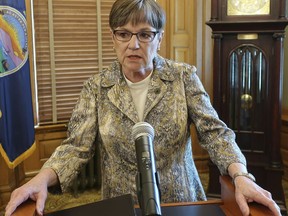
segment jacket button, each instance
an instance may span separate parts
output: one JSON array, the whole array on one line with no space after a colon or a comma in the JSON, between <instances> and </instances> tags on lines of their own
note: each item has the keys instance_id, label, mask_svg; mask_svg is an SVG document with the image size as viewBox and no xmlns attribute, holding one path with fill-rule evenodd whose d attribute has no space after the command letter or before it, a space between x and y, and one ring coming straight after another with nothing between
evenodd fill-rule
<instances>
[{"instance_id":1,"label":"jacket button","mask_svg":"<svg viewBox=\"0 0 288 216\"><path fill-rule=\"evenodd\" d=\"M160 94L160 88L156 88L158 89L155 89L155 94Z\"/></svg>"}]
</instances>

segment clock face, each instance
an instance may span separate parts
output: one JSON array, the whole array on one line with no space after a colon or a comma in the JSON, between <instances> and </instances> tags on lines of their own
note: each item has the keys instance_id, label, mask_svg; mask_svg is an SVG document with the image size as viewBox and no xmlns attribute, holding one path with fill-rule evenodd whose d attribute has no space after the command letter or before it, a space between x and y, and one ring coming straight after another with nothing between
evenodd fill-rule
<instances>
[{"instance_id":1,"label":"clock face","mask_svg":"<svg viewBox=\"0 0 288 216\"><path fill-rule=\"evenodd\" d=\"M272 0L227 0L228 3L227 8L227 15L269 15L270 13L270 1Z\"/></svg>"}]
</instances>

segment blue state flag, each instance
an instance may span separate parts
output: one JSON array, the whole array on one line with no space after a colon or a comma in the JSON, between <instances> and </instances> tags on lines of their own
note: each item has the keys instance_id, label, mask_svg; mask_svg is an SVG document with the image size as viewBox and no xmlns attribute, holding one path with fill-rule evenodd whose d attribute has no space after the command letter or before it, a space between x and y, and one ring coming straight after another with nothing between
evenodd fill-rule
<instances>
[{"instance_id":1,"label":"blue state flag","mask_svg":"<svg viewBox=\"0 0 288 216\"><path fill-rule=\"evenodd\" d=\"M13 169L30 155L36 147L35 142L34 123L30 77L30 67L28 53L28 39L26 15L26 9L25 0L0 0L0 152L7 164L9 168Z\"/></svg>"}]
</instances>

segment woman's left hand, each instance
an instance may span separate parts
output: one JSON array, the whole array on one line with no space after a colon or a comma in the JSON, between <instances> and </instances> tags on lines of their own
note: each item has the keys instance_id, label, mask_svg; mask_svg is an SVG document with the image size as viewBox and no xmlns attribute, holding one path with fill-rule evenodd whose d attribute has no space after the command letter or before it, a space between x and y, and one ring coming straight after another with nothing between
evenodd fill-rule
<instances>
[{"instance_id":1,"label":"woman's left hand","mask_svg":"<svg viewBox=\"0 0 288 216\"><path fill-rule=\"evenodd\" d=\"M248 178L244 176L238 176L235 180L234 182L235 186L235 195L236 201L239 206L243 216L247 216L251 213L250 212L248 204L250 202L256 202L268 207L273 213L276 216L281 216L280 209L279 207L272 198L271 194L269 191L265 190Z\"/></svg>"}]
</instances>

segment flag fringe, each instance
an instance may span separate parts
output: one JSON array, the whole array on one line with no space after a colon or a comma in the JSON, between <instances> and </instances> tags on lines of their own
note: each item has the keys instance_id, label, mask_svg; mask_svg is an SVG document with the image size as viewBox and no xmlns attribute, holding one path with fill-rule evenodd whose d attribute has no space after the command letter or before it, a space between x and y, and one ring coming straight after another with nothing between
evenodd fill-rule
<instances>
[{"instance_id":1,"label":"flag fringe","mask_svg":"<svg viewBox=\"0 0 288 216\"><path fill-rule=\"evenodd\" d=\"M28 157L32 155L32 154L36 149L36 142L34 142L29 149L24 152L20 155L13 161L11 162L8 157L1 144L0 142L0 153L4 159L4 160L10 169L14 169L17 166L22 162L28 158Z\"/></svg>"}]
</instances>

